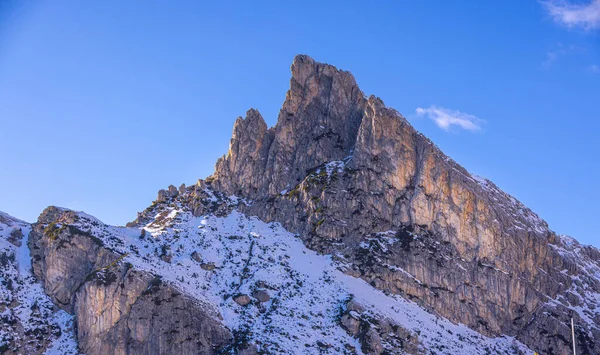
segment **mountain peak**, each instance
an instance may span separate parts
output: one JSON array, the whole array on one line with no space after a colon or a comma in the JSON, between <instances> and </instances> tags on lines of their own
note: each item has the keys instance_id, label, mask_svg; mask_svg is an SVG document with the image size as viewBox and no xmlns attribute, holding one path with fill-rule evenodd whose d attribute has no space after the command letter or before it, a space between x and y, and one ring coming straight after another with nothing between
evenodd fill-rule
<instances>
[{"instance_id":1,"label":"mountain peak","mask_svg":"<svg viewBox=\"0 0 600 355\"><path fill-rule=\"evenodd\" d=\"M327 123L325 119L345 121L349 118L343 115L352 106L363 106L364 96L360 90L353 76L350 72L339 70L335 66L318 62L306 55L299 55L294 58L291 68L290 88L288 92L280 114L279 120L286 119L299 115L308 110L310 114L307 118L318 120L322 123Z\"/></svg>"},{"instance_id":2,"label":"mountain peak","mask_svg":"<svg viewBox=\"0 0 600 355\"><path fill-rule=\"evenodd\" d=\"M18 224L27 224L27 222L23 221L4 212L0 211L0 223L7 224L5 225Z\"/></svg>"},{"instance_id":3,"label":"mountain peak","mask_svg":"<svg viewBox=\"0 0 600 355\"><path fill-rule=\"evenodd\" d=\"M299 84L300 86L305 87L308 83L308 79L319 75L323 75L331 77L338 76L344 76L356 85L354 78L351 73L343 70L341 70L330 64L318 62L309 56L304 54L300 54L294 57L291 67L291 73L292 75L291 80Z\"/></svg>"},{"instance_id":4,"label":"mountain peak","mask_svg":"<svg viewBox=\"0 0 600 355\"><path fill-rule=\"evenodd\" d=\"M402 115L375 96L364 97L351 74L301 54L293 59L290 86L275 126L268 128L261 114L253 108L235 121L228 153L217 161L214 175L191 186L169 186L128 228L108 226L88 215L52 206L43 211L37 223L21 228L29 243L6 243L0 261L17 270L16 256L31 252L32 267L20 267L30 274L13 272L15 285L20 278L37 282L29 270L43 283L48 307L52 301L75 316L77 345L88 354L121 353L240 353L277 352L293 353L300 343L303 352L376 354L395 353L482 353L515 354L532 352L565 354L571 350L570 320L575 320L578 353L600 354L600 255L600 251L555 234L540 217L491 182L469 173L413 128ZM14 221L0 213L0 235L10 237L15 229L3 227L2 220ZM15 328L12 344L18 344L19 330ZM175 337L157 342L165 333Z\"/></svg>"},{"instance_id":5,"label":"mountain peak","mask_svg":"<svg viewBox=\"0 0 600 355\"><path fill-rule=\"evenodd\" d=\"M307 171L321 164L335 160L340 160L349 155L354 146L358 129L362 120L366 99L358 87L352 74L338 69L331 65L320 63L305 55L299 55L294 58L291 68L292 75L288 92L279 114L277 124L272 128L267 130L262 119L257 112L249 112L245 120L238 119L234 126L230 148L227 155L218 160L215 171L216 185L222 189L231 193L241 193L253 197L266 194L277 194L291 183L295 184L303 178Z\"/></svg>"},{"instance_id":6,"label":"mountain peak","mask_svg":"<svg viewBox=\"0 0 600 355\"><path fill-rule=\"evenodd\" d=\"M299 54L294 57L291 67L292 79L300 83L305 82L307 77L311 76L316 70L317 64L314 59L307 55L303 54Z\"/></svg>"},{"instance_id":7,"label":"mountain peak","mask_svg":"<svg viewBox=\"0 0 600 355\"><path fill-rule=\"evenodd\" d=\"M253 131L258 130L263 131L261 130L267 131L267 125L259 111L251 107L246 113L245 117L243 119L241 116L236 119L234 126L234 130L233 134L237 134L236 133L236 129L244 130L249 129Z\"/></svg>"},{"instance_id":8,"label":"mountain peak","mask_svg":"<svg viewBox=\"0 0 600 355\"><path fill-rule=\"evenodd\" d=\"M387 292L407 295L442 315L488 335L517 334L529 345L541 341L530 337L555 332L547 329L561 322L566 313L561 309L559 319L545 319L539 309L547 309L547 297L555 298L574 287L572 281L556 271L571 268L571 262L550 246L558 239L543 220L513 197L496 187L492 182L475 177L447 156L427 138L415 130L399 112L386 106L377 96L365 97L352 75L331 65L320 63L305 55L294 57L290 85L275 127L257 132L239 129L249 124L238 120L235 125L230 152L217 163L213 185L216 190L252 200L251 204L237 206L240 210L264 220L281 222L288 230L299 235L310 248L326 254L344 255L344 262L353 265L349 273L366 281ZM379 253L374 246L368 250L376 254L366 262L361 249L390 230L405 236L404 248L394 249L386 245L386 253ZM494 278L494 290L511 290L500 298L489 292L488 277ZM540 349L568 347L548 338ZM582 295L575 304L593 302L594 296Z\"/></svg>"}]
</instances>

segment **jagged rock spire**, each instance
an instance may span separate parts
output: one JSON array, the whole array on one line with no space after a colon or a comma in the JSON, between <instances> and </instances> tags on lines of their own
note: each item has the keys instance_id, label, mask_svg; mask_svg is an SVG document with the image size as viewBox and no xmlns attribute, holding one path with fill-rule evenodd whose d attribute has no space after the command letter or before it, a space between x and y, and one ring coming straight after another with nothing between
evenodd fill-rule
<instances>
[{"instance_id":1,"label":"jagged rock spire","mask_svg":"<svg viewBox=\"0 0 600 355\"><path fill-rule=\"evenodd\" d=\"M238 118L234 126L229 153L217 162L215 174L215 184L221 188L232 193L241 193L248 196L256 196L260 194L275 194L286 188L287 184L299 182L306 174L307 170L329 161L343 159L353 149L358 129L362 120L366 99L358 87L352 74L338 69L331 65L319 63L305 55L297 55L291 67L292 76L286 98L280 111L277 124L268 131L260 114L255 110L248 111L246 119Z\"/></svg>"},{"instance_id":2,"label":"jagged rock spire","mask_svg":"<svg viewBox=\"0 0 600 355\"><path fill-rule=\"evenodd\" d=\"M32 227L28 239L35 273L44 283L46 291L63 309L76 313L79 348L103 354L118 349L139 349L143 353L186 353L202 352L228 342L231 335L196 302L187 302L168 285L159 286L151 274L134 270L122 262L130 252L137 255L129 259L166 272L180 286L190 282L175 274L172 267L160 268L177 256L175 265L184 267L186 257L200 263L203 254L187 249L189 243L168 250L182 239L199 247L193 236L200 234L206 251L220 248L228 261L218 268L226 298L240 290L229 283L240 272L239 259L261 271L276 259L281 262L274 270L290 270L291 279L300 280L288 259L292 254L271 239L277 235L260 233L248 238L229 238L224 244L217 226L210 228L217 244L207 243L203 216L199 233L187 214L225 216L234 209L265 221L276 221L301 238L305 245L340 262L336 267L382 291L407 297L452 322L463 323L487 336L512 335L538 352L563 354L570 351L570 328L565 326L573 317L577 325L578 353L600 354L600 307L600 251L553 233L542 219L489 181L470 174L411 126L398 112L385 106L381 99L363 96L351 74L303 55L294 58L290 87L275 126L269 129L258 111L252 109L235 121L229 152L218 161L214 176L193 186L162 190L154 204L140 214L134 226L145 227L137 240L129 231L105 226L90 216L54 207L47 208ZM358 315L341 315L341 324L351 335L369 340L368 349L382 349L380 341L393 334L383 322L364 336ZM20 241L11 217L0 213L0 235L8 237L6 227L13 229L7 242ZM222 226L231 234L229 223L238 224L238 236L256 227L255 220L244 226L236 216ZM176 334L179 340L156 343L161 334ZM213 262L201 265L200 270L217 272ZM405 335L394 330L402 348L406 351ZM140 330L149 336L129 338L132 329ZM266 285L262 282L247 283L248 291ZM285 291L291 283L286 282L269 289ZM463 334L444 329L464 344ZM318 280L330 284L331 271ZM361 311L346 302L346 311ZM479 350L499 352L497 348L486 347ZM144 237L154 229L156 238ZM158 315L149 324L148 314ZM116 345L107 340L125 339ZM253 250L260 250L252 264ZM4 264L11 259L4 253ZM153 258L158 263L144 264Z\"/></svg>"},{"instance_id":3,"label":"jagged rock spire","mask_svg":"<svg viewBox=\"0 0 600 355\"><path fill-rule=\"evenodd\" d=\"M229 149L227 154L219 159L216 164L215 175L217 178L216 184L220 184L222 188L230 193L238 193L252 194L257 192L262 187L268 154L273 137L272 130L267 130L267 126L261 114L256 109L251 109L247 111L245 118L239 117L235 122Z\"/></svg>"},{"instance_id":4,"label":"jagged rock spire","mask_svg":"<svg viewBox=\"0 0 600 355\"><path fill-rule=\"evenodd\" d=\"M276 125L262 134L246 134L243 122L236 122L231 150L216 166L214 188L254 200L244 211L267 221L280 221L287 229L301 236L310 247L324 253L344 256L344 261L354 265L350 273L388 292L407 295L453 321L461 322L487 335L511 334L529 344L545 342L542 349L565 346L552 339L537 339L544 334L556 333L560 320L543 318L547 296L554 299L572 287L572 280L556 270L569 269L569 263L552 249L558 238L535 213L488 181L475 177L443 153L429 140L417 131L395 110L385 106L382 100L373 96L366 99L350 73L301 55L294 58L290 85ZM376 261L365 262L361 244L373 236L396 230L401 244L373 257ZM567 314L561 309L561 318ZM597 331L589 327L588 333Z\"/></svg>"}]
</instances>

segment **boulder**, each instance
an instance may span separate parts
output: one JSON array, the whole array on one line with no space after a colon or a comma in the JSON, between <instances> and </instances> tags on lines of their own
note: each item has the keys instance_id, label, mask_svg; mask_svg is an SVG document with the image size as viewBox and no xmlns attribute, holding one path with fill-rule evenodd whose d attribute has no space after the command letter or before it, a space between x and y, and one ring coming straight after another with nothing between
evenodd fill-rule
<instances>
[{"instance_id":1,"label":"boulder","mask_svg":"<svg viewBox=\"0 0 600 355\"><path fill-rule=\"evenodd\" d=\"M200 254L196 251L195 251L191 254L191 258L195 261L199 263L202 263L202 258Z\"/></svg>"},{"instance_id":2,"label":"boulder","mask_svg":"<svg viewBox=\"0 0 600 355\"><path fill-rule=\"evenodd\" d=\"M234 296L233 299L238 305L242 306L246 306L251 303L251 299L248 295L244 294L241 294Z\"/></svg>"},{"instance_id":3,"label":"boulder","mask_svg":"<svg viewBox=\"0 0 600 355\"><path fill-rule=\"evenodd\" d=\"M210 271L214 270L216 267L216 265L214 263L210 262L206 263L202 263L200 266L203 270Z\"/></svg>"},{"instance_id":4,"label":"boulder","mask_svg":"<svg viewBox=\"0 0 600 355\"><path fill-rule=\"evenodd\" d=\"M252 293L252 297L253 297L262 303L267 302L270 300L270 296L268 292L264 290L257 290Z\"/></svg>"}]
</instances>

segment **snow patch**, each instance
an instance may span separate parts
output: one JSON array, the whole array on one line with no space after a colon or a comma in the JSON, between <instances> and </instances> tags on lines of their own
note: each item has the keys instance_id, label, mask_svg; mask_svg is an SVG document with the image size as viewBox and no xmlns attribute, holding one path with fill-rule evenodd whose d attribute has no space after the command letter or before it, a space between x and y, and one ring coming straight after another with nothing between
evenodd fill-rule
<instances>
[{"instance_id":1,"label":"snow patch","mask_svg":"<svg viewBox=\"0 0 600 355\"><path fill-rule=\"evenodd\" d=\"M170 207L169 215L174 217L162 228L146 226L148 234L142 238L139 229L92 225L80 218L78 227L102 239L106 245L123 254L128 253L124 260L133 264L136 268L160 275L166 281L210 307L223 317L224 324L235 333L247 335L260 351L293 354L312 354L319 351L326 354L338 354L351 347L354 353L361 354L360 343L340 327L338 319L346 301L353 298L363 306L370 316L391 319L418 336L421 343L440 354L485 354L485 348L494 349L501 354L514 354L514 348L527 349L510 337L491 338L485 337L463 325L457 325L431 314L416 304L398 296L385 294L363 281L342 273L339 269L341 264L334 261L331 256L321 255L305 247L301 240L277 223L266 223L236 211L225 217L208 216L196 217L178 207ZM256 290L265 290L271 298L263 303L253 298L248 306L242 307L233 301L233 297L240 294L252 296ZM164 245L172 255L170 263L161 260L159 253ZM201 256L201 263L190 258L193 251ZM379 238L384 238L395 231L380 232ZM214 268L202 267L210 263Z\"/></svg>"}]
</instances>

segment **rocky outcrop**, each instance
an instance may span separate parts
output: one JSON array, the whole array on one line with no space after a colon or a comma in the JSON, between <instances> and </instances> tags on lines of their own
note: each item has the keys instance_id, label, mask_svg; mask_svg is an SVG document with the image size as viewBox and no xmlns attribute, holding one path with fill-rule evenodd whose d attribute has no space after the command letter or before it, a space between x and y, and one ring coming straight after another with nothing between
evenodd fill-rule
<instances>
[{"instance_id":1,"label":"rocky outcrop","mask_svg":"<svg viewBox=\"0 0 600 355\"><path fill-rule=\"evenodd\" d=\"M425 354L422 346L416 337L401 326L388 319L381 319L375 318L366 313L363 307L353 300L348 300L344 307L340 316L340 324L351 335L358 339L362 351L366 354L410 354L414 355L419 354Z\"/></svg>"},{"instance_id":2,"label":"rocky outcrop","mask_svg":"<svg viewBox=\"0 0 600 355\"><path fill-rule=\"evenodd\" d=\"M275 126L269 129L259 112L252 109L235 121L228 153L217 161L214 175L191 186L170 187L159 192L156 200L124 229L107 226L91 216L54 207L46 209L35 224L3 231L2 227L15 221L0 212L0 264L1 287L0 319L10 327L10 333L0 328L0 351L39 353L48 348L63 327L54 321L42 321L58 307L74 315L79 350L87 354L200 354L229 353L250 354L293 351L301 338L306 351L377 354L438 352L453 353L467 344L472 353L520 353L526 347L512 337L543 354L567 354L570 350L570 319L575 319L578 354L600 354L600 251L554 233L537 215L488 180L471 175L417 131L398 113L375 96L365 97L351 74L301 55L293 59L291 85ZM44 285L46 303L33 302L38 312L25 328L14 314L20 313L16 295L38 282L33 275L13 293L12 286L20 280L15 261L26 234L32 258L32 271ZM332 257L326 263L305 247ZM448 322L436 316L467 325L471 330ZM403 297L422 305L429 313Z\"/></svg>"},{"instance_id":3,"label":"rocky outcrop","mask_svg":"<svg viewBox=\"0 0 600 355\"><path fill-rule=\"evenodd\" d=\"M264 290L260 290L260 289L253 292L252 296L260 302L267 302L270 300L270 296L268 292Z\"/></svg>"},{"instance_id":4,"label":"rocky outcrop","mask_svg":"<svg viewBox=\"0 0 600 355\"><path fill-rule=\"evenodd\" d=\"M377 288L416 300L429 309L449 319L466 324L484 334L515 336L536 350L552 353L564 353L569 347L566 320L572 316L579 322L582 336L594 339L600 336L600 324L573 310L583 302L594 309L596 302L592 296L574 294L560 306L553 303L574 287L574 277L584 273L583 265L575 265L556 250L565 245L537 215L489 181L472 175L444 154L432 143L418 132L398 113L373 96L365 98L350 74L304 56L297 56L293 62L291 84L276 125L268 130L257 111L250 110L246 119L236 121L229 152L217 162L215 174L206 181L219 193L251 199L253 203L238 206L244 211L267 221L277 221L303 238L308 246L321 252L344 256L341 260L348 264L347 272L368 281ZM591 279L585 282L592 295L600 292L598 282ZM600 344L593 343L591 352L600 352ZM548 317L547 307L554 309ZM543 317L544 325L538 323Z\"/></svg>"},{"instance_id":5,"label":"rocky outcrop","mask_svg":"<svg viewBox=\"0 0 600 355\"><path fill-rule=\"evenodd\" d=\"M231 337L229 332L214 316L214 310L182 294L171 286L162 282L160 278L144 271L136 271L131 264L121 262L124 256L107 249L101 240L75 226L78 216L75 212L49 207L41 215L31 232L29 242L32 253L34 274L43 281L46 292L60 307L75 315L78 341L80 351L87 354L213 354L221 347L228 344Z\"/></svg>"},{"instance_id":6,"label":"rocky outcrop","mask_svg":"<svg viewBox=\"0 0 600 355\"><path fill-rule=\"evenodd\" d=\"M30 229L30 225L0 211L0 354L7 355L44 353L52 347L54 343L70 336L67 322L59 322L57 315L57 309L43 291L32 274L26 256L26 239Z\"/></svg>"},{"instance_id":7,"label":"rocky outcrop","mask_svg":"<svg viewBox=\"0 0 600 355\"><path fill-rule=\"evenodd\" d=\"M75 313L78 319L77 326L80 349L87 354L105 354L112 353L135 354L214 354L216 349L227 343L230 335L226 329L195 301L171 287L162 283L160 278L147 273L135 271L128 265L122 265L111 270L96 273L91 282L86 282L77 295L75 306Z\"/></svg>"},{"instance_id":8,"label":"rocky outcrop","mask_svg":"<svg viewBox=\"0 0 600 355\"><path fill-rule=\"evenodd\" d=\"M72 313L76 294L87 278L93 271L101 269L115 262L120 256L103 247L103 242L71 225L78 218L73 211L66 211L53 207L49 207L40 215L38 222L34 224L28 241L33 261L32 267L35 275L43 281L46 292L56 304L67 311Z\"/></svg>"},{"instance_id":9,"label":"rocky outcrop","mask_svg":"<svg viewBox=\"0 0 600 355\"><path fill-rule=\"evenodd\" d=\"M332 160L343 159L354 144L361 120L366 100L363 94L359 89L352 74L337 69L333 66L316 62L308 56L300 55L295 58L292 67L292 78L285 102L279 114L278 124L268 131L262 116L255 110L249 110L245 119L238 118L235 123L228 154L218 161L214 177L217 190L223 190L234 194L238 193L252 199L277 194L284 189L301 181L307 170Z\"/></svg>"}]
</instances>

